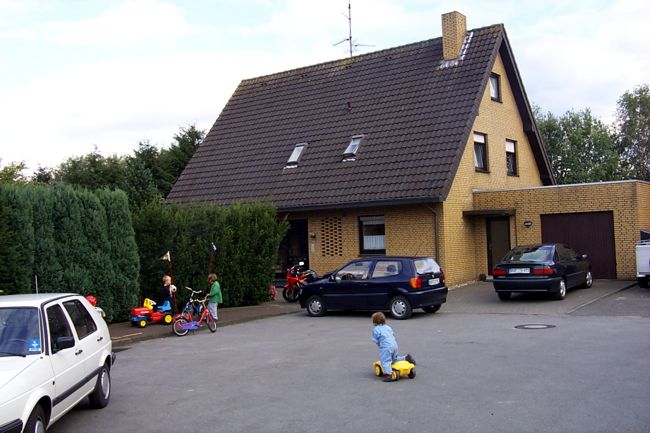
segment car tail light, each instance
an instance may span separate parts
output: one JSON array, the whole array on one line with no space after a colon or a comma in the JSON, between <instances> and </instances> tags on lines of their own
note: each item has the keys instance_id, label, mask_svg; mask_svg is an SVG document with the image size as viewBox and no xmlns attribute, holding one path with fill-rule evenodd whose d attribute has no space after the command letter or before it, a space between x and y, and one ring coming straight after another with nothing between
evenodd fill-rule
<instances>
[{"instance_id":1,"label":"car tail light","mask_svg":"<svg viewBox=\"0 0 650 433\"><path fill-rule=\"evenodd\" d=\"M506 270L504 269L495 268L494 270L493 268L492 275L495 276L505 276L506 274Z\"/></svg>"},{"instance_id":2,"label":"car tail light","mask_svg":"<svg viewBox=\"0 0 650 433\"><path fill-rule=\"evenodd\" d=\"M440 276L440 281L443 285L445 282L445 275L443 271L441 269Z\"/></svg>"},{"instance_id":3,"label":"car tail light","mask_svg":"<svg viewBox=\"0 0 650 433\"><path fill-rule=\"evenodd\" d=\"M409 281L411 288L416 289L418 289L422 287L422 280L420 279L421 278L417 276L415 277L411 277Z\"/></svg>"},{"instance_id":4,"label":"car tail light","mask_svg":"<svg viewBox=\"0 0 650 433\"><path fill-rule=\"evenodd\" d=\"M532 274L535 275L550 275L554 274L554 270L549 266L543 266L541 267L536 267L532 269Z\"/></svg>"}]
</instances>

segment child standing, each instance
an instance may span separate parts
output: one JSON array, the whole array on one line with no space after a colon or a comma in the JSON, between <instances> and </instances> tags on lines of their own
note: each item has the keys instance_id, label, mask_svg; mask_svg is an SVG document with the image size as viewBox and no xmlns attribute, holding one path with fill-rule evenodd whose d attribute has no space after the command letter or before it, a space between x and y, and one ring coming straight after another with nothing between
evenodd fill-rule
<instances>
[{"instance_id":1,"label":"child standing","mask_svg":"<svg viewBox=\"0 0 650 433\"><path fill-rule=\"evenodd\" d=\"M210 273L208 276L208 284L210 284L210 291L208 295L208 309L214 320L218 320L217 311L217 307L218 303L223 303L221 290L219 282L217 280L217 275L214 273Z\"/></svg>"},{"instance_id":2,"label":"child standing","mask_svg":"<svg viewBox=\"0 0 650 433\"><path fill-rule=\"evenodd\" d=\"M372 315L372 319L374 326L372 333L372 341L376 343L379 347L379 359L381 363L382 370L384 373L383 382L390 382L394 380L392 374L392 363L398 361L405 360L415 365L415 359L409 354L402 356L398 356L398 347L394 333L391 327L386 324L386 317L382 312L377 312Z\"/></svg>"}]
</instances>

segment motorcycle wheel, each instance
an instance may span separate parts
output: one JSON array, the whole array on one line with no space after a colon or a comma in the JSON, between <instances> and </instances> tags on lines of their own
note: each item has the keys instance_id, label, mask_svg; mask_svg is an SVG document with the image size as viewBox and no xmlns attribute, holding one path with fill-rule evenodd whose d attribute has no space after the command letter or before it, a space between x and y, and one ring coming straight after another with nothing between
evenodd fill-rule
<instances>
[{"instance_id":1,"label":"motorcycle wheel","mask_svg":"<svg viewBox=\"0 0 650 433\"><path fill-rule=\"evenodd\" d=\"M172 325L172 329L174 334L178 336L184 336L188 334L189 330L188 329L184 329L181 327L189 322L186 319L181 317L175 320Z\"/></svg>"},{"instance_id":2,"label":"motorcycle wheel","mask_svg":"<svg viewBox=\"0 0 650 433\"><path fill-rule=\"evenodd\" d=\"M294 303L298 301L298 297L299 291L298 289L283 289L282 293L283 297L287 302Z\"/></svg>"}]
</instances>

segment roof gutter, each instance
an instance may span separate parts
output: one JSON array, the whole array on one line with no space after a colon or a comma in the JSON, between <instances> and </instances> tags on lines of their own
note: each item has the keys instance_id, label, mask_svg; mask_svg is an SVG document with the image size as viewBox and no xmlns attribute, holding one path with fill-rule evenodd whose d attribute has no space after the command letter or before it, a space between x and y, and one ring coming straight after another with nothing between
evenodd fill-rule
<instances>
[{"instance_id":1,"label":"roof gutter","mask_svg":"<svg viewBox=\"0 0 650 433\"><path fill-rule=\"evenodd\" d=\"M373 207L384 206L392 206L418 204L424 204L439 203L443 201L440 197L414 197L416 198L381 200L362 202L339 203L327 204L307 205L295 206L281 206L276 204L279 212L302 212L323 210L344 209L353 209Z\"/></svg>"}]
</instances>

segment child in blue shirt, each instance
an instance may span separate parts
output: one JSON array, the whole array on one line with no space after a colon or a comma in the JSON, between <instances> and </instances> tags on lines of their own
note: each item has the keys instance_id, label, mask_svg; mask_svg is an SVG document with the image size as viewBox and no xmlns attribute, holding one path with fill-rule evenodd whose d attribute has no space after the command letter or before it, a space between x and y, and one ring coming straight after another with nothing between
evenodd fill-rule
<instances>
[{"instance_id":1,"label":"child in blue shirt","mask_svg":"<svg viewBox=\"0 0 650 433\"><path fill-rule=\"evenodd\" d=\"M392 374L392 363L398 361L405 360L415 365L415 359L409 354L402 356L398 356L398 346L392 328L386 324L386 317L382 312L377 312L372 315L372 319L374 326L372 333L372 341L376 343L379 347L379 359L381 363L382 370L384 373L383 382L390 382L394 380Z\"/></svg>"}]
</instances>

